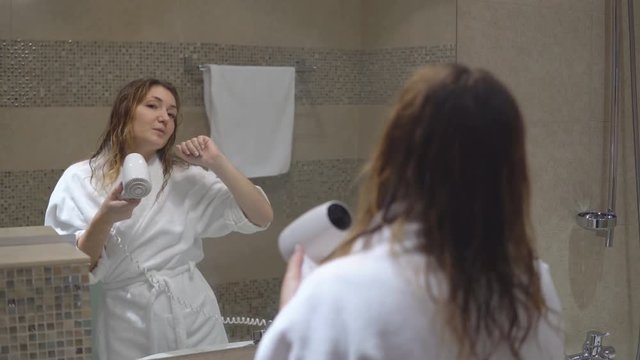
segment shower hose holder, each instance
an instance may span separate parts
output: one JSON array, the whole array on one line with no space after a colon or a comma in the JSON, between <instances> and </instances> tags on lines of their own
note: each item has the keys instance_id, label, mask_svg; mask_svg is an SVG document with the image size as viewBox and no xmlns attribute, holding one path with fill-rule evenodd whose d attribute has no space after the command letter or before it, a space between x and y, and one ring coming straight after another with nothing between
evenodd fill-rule
<instances>
[{"instance_id":1,"label":"shower hose holder","mask_svg":"<svg viewBox=\"0 0 640 360\"><path fill-rule=\"evenodd\" d=\"M605 212L597 211L589 211L581 212L576 215L576 222L583 228L594 231L599 235L605 236L605 247L613 247L613 242L614 228L617 222L617 215L612 211L610 210Z\"/></svg>"}]
</instances>

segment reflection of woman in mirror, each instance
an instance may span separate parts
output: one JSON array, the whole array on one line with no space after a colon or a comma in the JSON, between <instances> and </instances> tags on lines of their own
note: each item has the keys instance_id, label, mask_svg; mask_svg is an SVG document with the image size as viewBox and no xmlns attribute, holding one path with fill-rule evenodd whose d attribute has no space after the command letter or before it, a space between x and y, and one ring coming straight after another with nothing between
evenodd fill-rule
<instances>
[{"instance_id":1,"label":"reflection of woman in mirror","mask_svg":"<svg viewBox=\"0 0 640 360\"><path fill-rule=\"evenodd\" d=\"M45 217L45 224L53 226L60 234L76 234L77 247L90 256L92 278L103 282L95 329L99 359L131 359L154 353L188 347L226 343L227 339L213 291L194 265L203 259L202 238L221 236L233 231L251 233L266 228L273 218L272 210L264 193L231 165L209 137L198 136L175 146L177 118L180 107L177 91L171 84L152 79L134 81L125 86L118 94L112 109L109 122L98 149L90 159L70 166L63 174L52 193ZM122 199L121 168L126 155L134 152L143 155L147 162L152 184L152 192L141 200Z\"/></svg>"},{"instance_id":2,"label":"reflection of woman in mirror","mask_svg":"<svg viewBox=\"0 0 640 360\"><path fill-rule=\"evenodd\" d=\"M548 266L536 257L529 231L529 187L525 151L523 122L517 104L507 89L489 73L457 65L424 67L410 79L401 93L383 136L368 167L367 178L362 193L359 219L351 235L332 258L299 283L303 250L298 248L289 263L282 289L281 310L261 341L255 359L564 359L560 301L552 283Z\"/></svg>"}]
</instances>

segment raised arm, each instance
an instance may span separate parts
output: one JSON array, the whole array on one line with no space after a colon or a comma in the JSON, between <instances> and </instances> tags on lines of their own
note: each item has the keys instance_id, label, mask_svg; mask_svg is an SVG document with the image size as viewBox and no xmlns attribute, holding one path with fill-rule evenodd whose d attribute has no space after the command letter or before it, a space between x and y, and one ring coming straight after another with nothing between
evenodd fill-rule
<instances>
[{"instance_id":1,"label":"raised arm","mask_svg":"<svg viewBox=\"0 0 640 360\"><path fill-rule=\"evenodd\" d=\"M246 216L253 223L261 227L267 226L273 220L273 212L271 206L266 198L256 187L252 182L233 166L210 138L206 136L198 136L176 145L176 153L179 157L188 162L197 165L202 166L212 171L223 181Z\"/></svg>"}]
</instances>

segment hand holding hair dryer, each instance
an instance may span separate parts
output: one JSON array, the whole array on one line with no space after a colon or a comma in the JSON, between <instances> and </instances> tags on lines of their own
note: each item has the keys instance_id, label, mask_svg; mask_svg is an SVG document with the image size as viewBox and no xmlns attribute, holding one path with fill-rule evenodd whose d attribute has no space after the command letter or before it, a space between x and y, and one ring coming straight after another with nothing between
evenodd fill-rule
<instances>
[{"instance_id":1,"label":"hand holding hair dryer","mask_svg":"<svg viewBox=\"0 0 640 360\"><path fill-rule=\"evenodd\" d=\"M303 277L313 270L317 265L329 255L343 242L352 223L351 215L346 205L338 201L328 201L309 210L292 222L281 232L278 240L279 250L286 262L291 257L297 243L303 247L305 254L302 270Z\"/></svg>"},{"instance_id":2,"label":"hand holding hair dryer","mask_svg":"<svg viewBox=\"0 0 640 360\"><path fill-rule=\"evenodd\" d=\"M130 153L125 157L121 173L123 187L123 191L121 197L124 199L142 199L150 193L152 188L147 162L141 154L137 153Z\"/></svg>"}]
</instances>

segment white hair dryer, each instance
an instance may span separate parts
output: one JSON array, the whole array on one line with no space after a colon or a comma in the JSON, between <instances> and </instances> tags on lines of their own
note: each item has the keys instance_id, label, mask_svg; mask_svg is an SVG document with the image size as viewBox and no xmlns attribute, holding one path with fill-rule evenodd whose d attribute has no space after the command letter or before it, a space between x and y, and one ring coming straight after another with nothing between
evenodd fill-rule
<instances>
[{"instance_id":1,"label":"white hair dryer","mask_svg":"<svg viewBox=\"0 0 640 360\"><path fill-rule=\"evenodd\" d=\"M130 153L125 157L121 172L123 187L123 191L121 195L122 199L142 199L150 193L152 188L147 162L141 154L137 153Z\"/></svg>"},{"instance_id":2,"label":"white hair dryer","mask_svg":"<svg viewBox=\"0 0 640 360\"><path fill-rule=\"evenodd\" d=\"M288 225L279 235L278 243L281 254L286 262L292 256L296 243L303 247L305 255L302 267L302 273L303 277L313 270L317 265L329 255L343 242L352 222L351 215L346 205L338 201L328 201L309 210Z\"/></svg>"}]
</instances>

